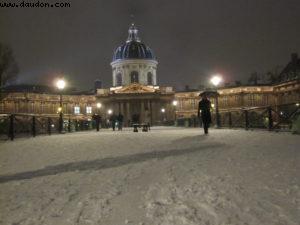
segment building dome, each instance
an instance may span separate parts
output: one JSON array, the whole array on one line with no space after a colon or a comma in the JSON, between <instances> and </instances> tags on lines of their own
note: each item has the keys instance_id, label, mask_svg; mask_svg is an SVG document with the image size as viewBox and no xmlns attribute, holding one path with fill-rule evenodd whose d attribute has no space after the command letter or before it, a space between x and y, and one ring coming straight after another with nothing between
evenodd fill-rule
<instances>
[{"instance_id":1,"label":"building dome","mask_svg":"<svg viewBox=\"0 0 300 225\"><path fill-rule=\"evenodd\" d=\"M129 29L128 32L129 34L126 43L118 47L115 51L113 57L113 61L121 60L126 59L144 59L155 60L155 57L153 51L147 46L143 43L141 41L139 37L138 36L138 29L134 26L136 25L132 24Z\"/></svg>"}]
</instances>

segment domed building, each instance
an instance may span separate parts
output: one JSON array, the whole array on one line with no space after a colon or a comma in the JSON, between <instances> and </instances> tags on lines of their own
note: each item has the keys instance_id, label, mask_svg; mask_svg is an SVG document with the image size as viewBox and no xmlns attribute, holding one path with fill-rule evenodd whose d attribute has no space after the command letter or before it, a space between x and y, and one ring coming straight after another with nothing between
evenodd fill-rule
<instances>
[{"instance_id":1,"label":"domed building","mask_svg":"<svg viewBox=\"0 0 300 225\"><path fill-rule=\"evenodd\" d=\"M157 65L157 61L153 52L149 47L142 43L138 35L138 29L133 23L128 30L128 36L127 41L116 49L113 56L113 60L111 64L113 73L113 86L115 87L129 85L133 83L137 83L145 85L150 85L152 86L157 85L156 73Z\"/></svg>"},{"instance_id":2,"label":"domed building","mask_svg":"<svg viewBox=\"0 0 300 225\"><path fill-rule=\"evenodd\" d=\"M174 92L172 87L162 87L157 85L157 68L158 62L152 49L142 42L138 34L138 29L133 23L129 28L128 33L128 37L126 41L115 49L111 63L112 69L112 87L108 89L97 89L97 101L102 102L101 114L108 119L110 116L107 112L117 115L121 113L124 117L124 122L125 126L132 124L132 121L138 119L139 123L143 123L147 120L153 125L163 124L174 119L174 107L172 107L172 102L174 99ZM150 118L146 118L145 114L150 116Z\"/></svg>"}]
</instances>

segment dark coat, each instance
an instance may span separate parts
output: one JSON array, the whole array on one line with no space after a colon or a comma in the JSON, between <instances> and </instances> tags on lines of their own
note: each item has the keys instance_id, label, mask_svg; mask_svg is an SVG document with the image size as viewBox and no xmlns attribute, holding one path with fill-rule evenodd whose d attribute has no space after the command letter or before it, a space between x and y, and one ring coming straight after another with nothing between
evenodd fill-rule
<instances>
[{"instance_id":1,"label":"dark coat","mask_svg":"<svg viewBox=\"0 0 300 225\"><path fill-rule=\"evenodd\" d=\"M201 113L201 118L204 124L205 123L211 123L211 112L210 114L211 102L207 99L203 99L199 102L198 109L198 116L199 118Z\"/></svg>"},{"instance_id":2,"label":"dark coat","mask_svg":"<svg viewBox=\"0 0 300 225\"><path fill-rule=\"evenodd\" d=\"M123 123L123 118L124 118L122 114L119 114L117 118L118 122Z\"/></svg>"}]
</instances>

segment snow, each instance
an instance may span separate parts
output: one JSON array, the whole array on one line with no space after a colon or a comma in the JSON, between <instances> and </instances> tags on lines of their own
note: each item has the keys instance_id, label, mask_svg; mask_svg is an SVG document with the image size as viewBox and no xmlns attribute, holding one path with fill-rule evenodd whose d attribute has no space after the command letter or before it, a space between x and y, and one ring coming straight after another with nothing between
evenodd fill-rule
<instances>
[{"instance_id":1,"label":"snow","mask_svg":"<svg viewBox=\"0 0 300 225\"><path fill-rule=\"evenodd\" d=\"M212 129L208 136L203 135L202 129L156 127L147 133L134 133L130 130L118 131L83 132L60 135L44 136L17 139L13 142L0 142L0 225L7 225L103 225L230 225L269 225L300 225L300 137L289 133L276 133L272 132L217 129Z\"/></svg>"}]
</instances>

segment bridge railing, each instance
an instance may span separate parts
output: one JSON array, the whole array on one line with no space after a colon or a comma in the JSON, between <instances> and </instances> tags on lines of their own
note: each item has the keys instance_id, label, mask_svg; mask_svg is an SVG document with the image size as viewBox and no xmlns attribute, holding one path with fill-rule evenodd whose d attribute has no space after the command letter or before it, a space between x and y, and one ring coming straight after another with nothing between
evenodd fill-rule
<instances>
[{"instance_id":1,"label":"bridge railing","mask_svg":"<svg viewBox=\"0 0 300 225\"><path fill-rule=\"evenodd\" d=\"M49 135L53 133L58 133L59 117L56 115L43 115L31 114L17 113L15 114L0 114L0 138L14 140L15 137L23 137L30 136L35 137L35 136L44 134ZM87 119L83 119L71 117L64 117L63 124L63 132L73 132L77 131L90 130L96 128L93 120Z\"/></svg>"},{"instance_id":2,"label":"bridge railing","mask_svg":"<svg viewBox=\"0 0 300 225\"><path fill-rule=\"evenodd\" d=\"M299 103L291 103L289 104L285 104L269 106L256 107L252 107L236 109L220 110L219 113L220 117L221 127L238 128L243 128L247 129L254 128L259 128L271 130L279 129L290 130L292 126L293 122L300 114L300 110ZM215 114L213 117L213 121L215 121Z\"/></svg>"},{"instance_id":3,"label":"bridge railing","mask_svg":"<svg viewBox=\"0 0 300 225\"><path fill-rule=\"evenodd\" d=\"M300 108L299 103L291 103L287 104L273 105L268 106L256 107L235 108L227 109L220 109L219 112L220 123L220 127L229 128L243 128L247 129L256 128L272 130L290 130L294 121L300 114ZM193 127L197 127L202 125L201 119L199 120L195 116L190 118L181 118L177 119L175 124L178 126ZM214 110L212 110L212 126L216 126L216 115Z\"/></svg>"}]
</instances>

